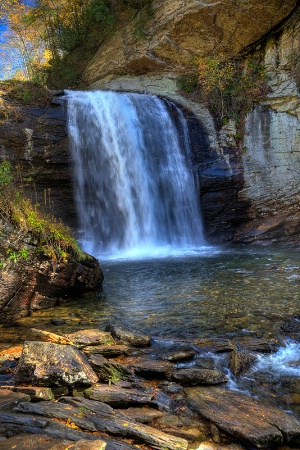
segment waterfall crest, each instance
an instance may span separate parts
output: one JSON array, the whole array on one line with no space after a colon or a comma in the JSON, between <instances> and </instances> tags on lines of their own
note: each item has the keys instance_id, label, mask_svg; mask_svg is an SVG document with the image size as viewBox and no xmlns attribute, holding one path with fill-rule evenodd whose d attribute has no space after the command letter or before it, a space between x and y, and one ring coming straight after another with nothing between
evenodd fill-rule
<instances>
[{"instance_id":1,"label":"waterfall crest","mask_svg":"<svg viewBox=\"0 0 300 450\"><path fill-rule=\"evenodd\" d=\"M71 152L74 163L74 177L76 201L80 223L81 243L86 251L95 255L105 254L117 256L119 252L129 255L152 254L162 249L185 249L198 247L204 245L200 211L198 204L198 191L191 168L190 144L187 125L182 113L176 106L154 96L131 93L120 93L105 91L74 92L70 91L66 94L68 98L68 123ZM170 114L170 107L174 113Z\"/></svg>"}]
</instances>

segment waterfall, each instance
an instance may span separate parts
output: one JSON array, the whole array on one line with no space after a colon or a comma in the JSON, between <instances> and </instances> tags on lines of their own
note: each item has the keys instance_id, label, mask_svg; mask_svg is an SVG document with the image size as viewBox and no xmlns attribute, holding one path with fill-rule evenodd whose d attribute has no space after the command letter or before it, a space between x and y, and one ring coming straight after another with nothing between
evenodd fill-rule
<instances>
[{"instance_id":1,"label":"waterfall","mask_svg":"<svg viewBox=\"0 0 300 450\"><path fill-rule=\"evenodd\" d=\"M84 92L68 91L68 123L71 152L74 163L74 177L76 201L80 223L81 243L85 250L95 255L140 255L151 255L164 249L168 252L173 250L199 248L204 244L198 200L199 194L191 168L190 144L187 124L182 113L174 104L153 96L131 93L119 93L107 91L90 91Z\"/></svg>"}]
</instances>

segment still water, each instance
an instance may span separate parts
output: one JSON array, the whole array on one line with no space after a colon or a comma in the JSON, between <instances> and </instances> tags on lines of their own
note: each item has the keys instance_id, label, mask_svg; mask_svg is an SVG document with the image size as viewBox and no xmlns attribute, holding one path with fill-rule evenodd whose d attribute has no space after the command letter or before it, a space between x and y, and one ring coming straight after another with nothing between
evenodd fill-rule
<instances>
[{"instance_id":1,"label":"still water","mask_svg":"<svg viewBox=\"0 0 300 450\"><path fill-rule=\"evenodd\" d=\"M277 336L282 321L299 312L300 254L298 248L262 246L248 246L225 248L203 248L198 253L171 257L131 260L102 260L101 264L105 278L103 289L96 293L87 293L82 297L64 302L58 307L45 311L34 312L32 316L18 321L21 326L32 327L42 327L51 331L67 332L79 328L98 327L102 329L109 323L117 323L161 338L190 339L213 336L225 336L253 335L267 337ZM66 323L56 326L50 323L53 318L63 319Z\"/></svg>"}]
</instances>

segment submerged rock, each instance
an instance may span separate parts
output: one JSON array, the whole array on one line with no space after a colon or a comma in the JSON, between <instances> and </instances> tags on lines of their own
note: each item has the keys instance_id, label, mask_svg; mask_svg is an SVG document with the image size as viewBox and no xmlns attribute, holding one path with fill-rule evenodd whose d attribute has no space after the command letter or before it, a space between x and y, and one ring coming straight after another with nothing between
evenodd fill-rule
<instances>
[{"instance_id":1,"label":"submerged rock","mask_svg":"<svg viewBox=\"0 0 300 450\"><path fill-rule=\"evenodd\" d=\"M189 368L184 369L180 369L176 371L172 374L172 378L176 381L186 386L194 386L202 384L203 385L213 385L221 383L228 382L228 378L224 374L218 370L205 369Z\"/></svg>"}]
</instances>

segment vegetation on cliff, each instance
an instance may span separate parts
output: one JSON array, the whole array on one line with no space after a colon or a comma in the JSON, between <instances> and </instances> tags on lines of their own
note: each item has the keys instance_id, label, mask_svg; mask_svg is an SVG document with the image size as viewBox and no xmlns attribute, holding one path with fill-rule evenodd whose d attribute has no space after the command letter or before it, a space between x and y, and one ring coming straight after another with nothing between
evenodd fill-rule
<instances>
[{"instance_id":1,"label":"vegetation on cliff","mask_svg":"<svg viewBox=\"0 0 300 450\"><path fill-rule=\"evenodd\" d=\"M78 245L76 241L72 236L70 230L63 224L50 214L43 214L38 204L34 204L24 195L22 187L24 182L29 182L32 180L23 179L19 176L14 175L11 165L7 160L0 164L0 217L3 223L7 223L14 226L19 232L19 239L17 239L13 248L2 249L2 253L5 249L9 260L16 262L20 259L27 259L28 253L25 248L20 248L19 243L25 241L35 246L36 252L41 253L48 257L55 263L65 262L71 257L77 260L86 259L86 255Z\"/></svg>"}]
</instances>

